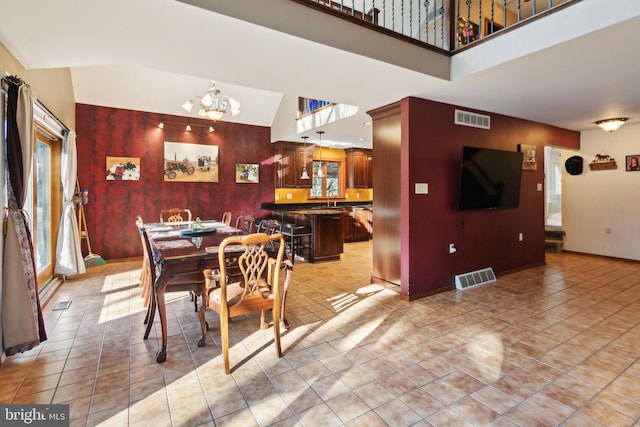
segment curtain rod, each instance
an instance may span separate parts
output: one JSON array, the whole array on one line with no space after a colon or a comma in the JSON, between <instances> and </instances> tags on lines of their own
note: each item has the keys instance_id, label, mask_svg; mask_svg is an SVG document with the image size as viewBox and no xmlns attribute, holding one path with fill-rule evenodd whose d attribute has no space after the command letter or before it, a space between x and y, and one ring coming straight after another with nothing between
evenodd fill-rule
<instances>
[{"instance_id":1,"label":"curtain rod","mask_svg":"<svg viewBox=\"0 0 640 427\"><path fill-rule=\"evenodd\" d=\"M51 125L47 123L48 119L53 121L57 127L61 128L61 133L68 132L70 131L70 128L63 123L36 97L34 108L34 117L40 120L44 124L51 126ZM9 78L13 78L23 82L23 84L28 84L21 79L16 76L11 76L6 69L2 78L1 92L8 96L8 90L7 81ZM36 115L37 109L41 110L41 117Z\"/></svg>"}]
</instances>

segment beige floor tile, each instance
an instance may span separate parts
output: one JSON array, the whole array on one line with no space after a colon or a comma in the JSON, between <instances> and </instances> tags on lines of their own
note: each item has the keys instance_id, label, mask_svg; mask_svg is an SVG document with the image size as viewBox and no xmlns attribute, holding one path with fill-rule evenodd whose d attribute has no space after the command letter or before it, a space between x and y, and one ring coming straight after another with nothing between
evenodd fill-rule
<instances>
[{"instance_id":1,"label":"beige floor tile","mask_svg":"<svg viewBox=\"0 0 640 427\"><path fill-rule=\"evenodd\" d=\"M523 425L576 426L633 425L640 418L640 328L637 317L640 306L640 284L627 280L640 274L640 264L572 254L548 254L546 265L499 277L497 282L462 292L448 291L408 303L398 298L398 288L371 285L371 242L346 244L341 263L297 264L286 312L293 326L282 335L284 358L273 357L272 330L259 331L255 315L234 319L230 328L232 375L224 375L219 339L219 318L208 310L209 331L205 348L196 347L200 334L195 308L186 293L171 293L167 300L169 342L167 362L158 365L154 357L159 345L159 322L156 318L149 340L142 340L144 311L138 285L140 260L91 268L84 277L67 280L58 295L74 301L68 310L53 313L48 305L44 310L50 340L26 353L9 357L0 367L0 403L70 403L71 425L135 425L272 426L487 425L494 427Z\"/></svg>"}]
</instances>

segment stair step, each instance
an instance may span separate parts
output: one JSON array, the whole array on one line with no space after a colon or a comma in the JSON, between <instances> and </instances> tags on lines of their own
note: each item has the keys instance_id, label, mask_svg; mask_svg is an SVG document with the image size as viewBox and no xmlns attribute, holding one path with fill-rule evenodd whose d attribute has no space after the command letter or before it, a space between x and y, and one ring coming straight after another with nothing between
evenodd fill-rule
<instances>
[{"instance_id":1,"label":"stair step","mask_svg":"<svg viewBox=\"0 0 640 427\"><path fill-rule=\"evenodd\" d=\"M551 230L547 229L546 231L545 229L545 236L548 237L554 237L561 238L567 234L564 231L560 230Z\"/></svg>"},{"instance_id":2,"label":"stair step","mask_svg":"<svg viewBox=\"0 0 640 427\"><path fill-rule=\"evenodd\" d=\"M563 241L558 239L545 239L545 250L548 252L555 253L559 253L563 252Z\"/></svg>"}]
</instances>

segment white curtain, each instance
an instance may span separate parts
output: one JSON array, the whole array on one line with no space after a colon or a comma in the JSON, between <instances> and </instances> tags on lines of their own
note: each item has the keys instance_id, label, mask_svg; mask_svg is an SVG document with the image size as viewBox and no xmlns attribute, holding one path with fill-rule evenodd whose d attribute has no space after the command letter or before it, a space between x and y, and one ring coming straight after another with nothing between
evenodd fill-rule
<instances>
[{"instance_id":1,"label":"white curtain","mask_svg":"<svg viewBox=\"0 0 640 427\"><path fill-rule=\"evenodd\" d=\"M77 159L76 136L76 132L72 130L67 133L63 145L61 164L61 178L63 189L64 203L62 215L60 222L56 252L56 258L55 273L68 276L83 274L86 270L80 244L77 219L74 200L74 196L76 188L77 174Z\"/></svg>"},{"instance_id":2,"label":"white curtain","mask_svg":"<svg viewBox=\"0 0 640 427\"><path fill-rule=\"evenodd\" d=\"M0 122L4 127L5 119L6 94L4 81L2 81L2 86L0 92ZM2 276L0 273L0 337L1 339L3 329L2 318L2 301L3 287ZM0 160L0 183L5 183L5 161L4 156ZM0 147L5 147L5 135L4 128L0 128ZM6 199L4 191L0 191L0 206L6 206ZM4 348L0 340L0 364L2 363L5 357ZM0 254L4 253L4 239L0 239ZM0 256L0 271L4 271L3 257ZM2 153L1 149L0 153Z\"/></svg>"},{"instance_id":3,"label":"white curtain","mask_svg":"<svg viewBox=\"0 0 640 427\"><path fill-rule=\"evenodd\" d=\"M6 232L4 246L4 264L2 282L2 328L3 350L8 355L29 350L47 339L38 294L33 247L27 215L23 209L27 191L32 181L33 158L35 141L34 134L33 108L35 97L30 88L18 78L8 79L7 126L7 178L8 198L5 210Z\"/></svg>"}]
</instances>

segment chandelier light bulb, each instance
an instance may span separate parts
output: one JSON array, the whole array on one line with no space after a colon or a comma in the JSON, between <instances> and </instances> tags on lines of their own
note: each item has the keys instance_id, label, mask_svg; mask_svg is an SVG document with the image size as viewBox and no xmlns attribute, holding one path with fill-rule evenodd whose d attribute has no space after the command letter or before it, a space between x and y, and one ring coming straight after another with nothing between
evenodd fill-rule
<instances>
[{"instance_id":1,"label":"chandelier light bulb","mask_svg":"<svg viewBox=\"0 0 640 427\"><path fill-rule=\"evenodd\" d=\"M198 115L211 120L220 120L228 111L234 116L240 113L240 103L226 95L222 96L220 90L216 88L215 82L211 81L207 91L203 96L195 98L200 98L200 102L198 107ZM181 105L186 111L191 112L195 103L193 100L190 100Z\"/></svg>"}]
</instances>

